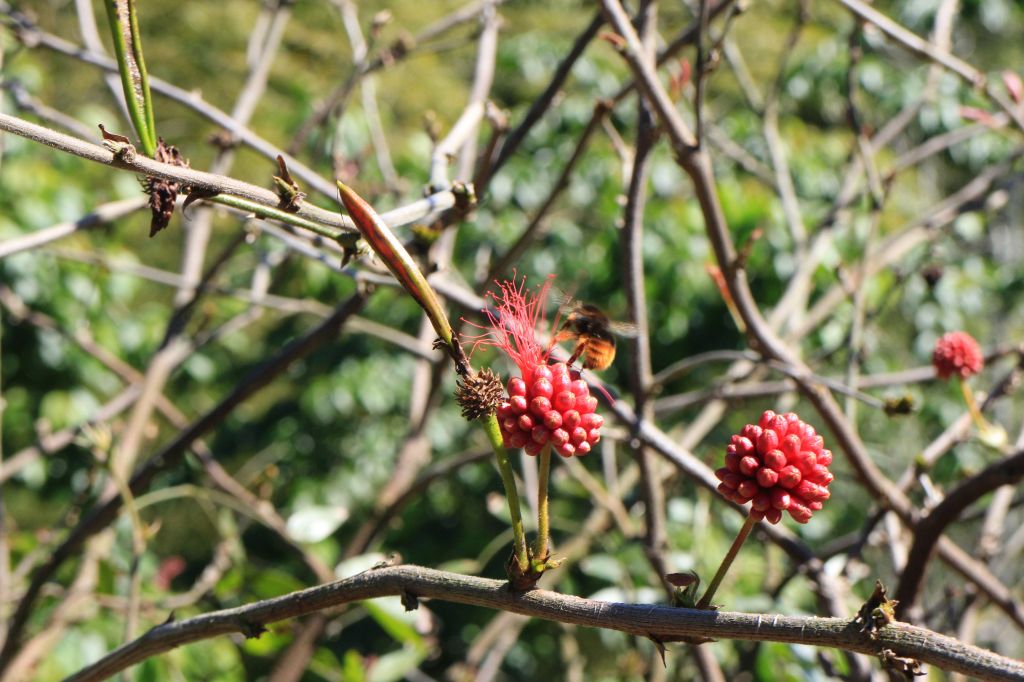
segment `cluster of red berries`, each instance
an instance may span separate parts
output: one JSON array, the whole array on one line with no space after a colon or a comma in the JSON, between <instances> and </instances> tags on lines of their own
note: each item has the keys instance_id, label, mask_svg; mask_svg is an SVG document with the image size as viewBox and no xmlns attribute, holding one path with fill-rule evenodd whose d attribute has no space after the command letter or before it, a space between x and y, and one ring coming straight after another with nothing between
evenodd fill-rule
<instances>
[{"instance_id":1,"label":"cluster of red berries","mask_svg":"<svg viewBox=\"0 0 1024 682\"><path fill-rule=\"evenodd\" d=\"M757 425L747 424L739 434L733 435L727 450L724 467L714 472L721 482L717 490L726 498L739 504L751 502L750 516L759 520L764 519L771 523L778 523L784 510L800 523L806 523L830 496L828 486L834 478L828 469L833 459L831 451L823 447L824 443L813 427L803 422L793 412L781 415L769 410L764 412Z\"/></svg>"},{"instance_id":2,"label":"cluster of red berries","mask_svg":"<svg viewBox=\"0 0 1024 682\"><path fill-rule=\"evenodd\" d=\"M983 368L984 358L978 342L970 335L962 331L954 331L943 335L936 343L933 353L933 365L939 378L944 380L955 374L964 379L979 372Z\"/></svg>"},{"instance_id":3,"label":"cluster of red berries","mask_svg":"<svg viewBox=\"0 0 1024 682\"><path fill-rule=\"evenodd\" d=\"M542 364L535 367L529 384L523 378L515 377L508 382L508 399L499 406L497 412L505 447L523 448L528 455L538 455L548 443L563 457L587 455L600 438L600 429L604 422L603 418L594 412L599 401L589 393L589 387L576 370L570 370L564 362L548 365Z\"/></svg>"}]
</instances>

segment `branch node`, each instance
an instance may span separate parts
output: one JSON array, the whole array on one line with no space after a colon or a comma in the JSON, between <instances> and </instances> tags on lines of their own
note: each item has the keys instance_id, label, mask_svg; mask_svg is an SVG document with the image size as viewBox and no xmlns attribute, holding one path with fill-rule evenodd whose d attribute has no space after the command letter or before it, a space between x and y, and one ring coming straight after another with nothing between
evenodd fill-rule
<instances>
[{"instance_id":1,"label":"branch node","mask_svg":"<svg viewBox=\"0 0 1024 682\"><path fill-rule=\"evenodd\" d=\"M861 630L868 633L869 637L873 640L877 638L877 632L881 629L895 621L895 608L898 602L887 597L886 589L880 580L876 580L874 591L859 611L855 621L862 625Z\"/></svg>"}]
</instances>

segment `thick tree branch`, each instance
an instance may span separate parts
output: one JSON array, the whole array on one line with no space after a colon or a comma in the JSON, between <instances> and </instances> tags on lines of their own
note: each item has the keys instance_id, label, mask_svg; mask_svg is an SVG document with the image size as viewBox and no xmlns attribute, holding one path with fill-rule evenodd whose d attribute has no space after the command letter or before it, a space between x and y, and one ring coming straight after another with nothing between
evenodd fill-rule
<instances>
[{"instance_id":1,"label":"thick tree branch","mask_svg":"<svg viewBox=\"0 0 1024 682\"><path fill-rule=\"evenodd\" d=\"M946 670L962 672L983 680L1024 680L1024 664L925 629L894 622L877 629L853 619L803 617L685 609L645 604L603 602L542 590L519 593L510 590L507 582L463 575L414 566L398 566L370 570L347 579L247 605L161 625L72 676L64 682L89 682L106 678L138 662L184 644L231 633L258 636L270 623L313 613L355 601L394 595L402 596L405 603L414 607L417 599L430 598L512 612L551 621L620 631L643 637L655 636L662 641L693 637L800 643L876 655L888 649L898 656L910 657Z\"/></svg>"}]
</instances>

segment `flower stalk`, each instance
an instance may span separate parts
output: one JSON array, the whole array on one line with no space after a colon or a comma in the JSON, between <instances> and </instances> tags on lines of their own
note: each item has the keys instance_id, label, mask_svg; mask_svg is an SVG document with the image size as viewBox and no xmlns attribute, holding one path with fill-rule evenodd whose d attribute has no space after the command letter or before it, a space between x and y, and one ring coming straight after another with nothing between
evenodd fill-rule
<instances>
[{"instance_id":1,"label":"flower stalk","mask_svg":"<svg viewBox=\"0 0 1024 682\"><path fill-rule=\"evenodd\" d=\"M538 534L536 540L534 554L534 562L542 565L547 561L549 554L549 501L548 494L551 459L551 443L543 447L539 455L538 468Z\"/></svg>"},{"instance_id":2,"label":"flower stalk","mask_svg":"<svg viewBox=\"0 0 1024 682\"><path fill-rule=\"evenodd\" d=\"M708 609L712 599L725 576L757 521L754 517L748 516L740 530L710 583L705 593L695 607L699 609Z\"/></svg>"},{"instance_id":3,"label":"flower stalk","mask_svg":"<svg viewBox=\"0 0 1024 682\"><path fill-rule=\"evenodd\" d=\"M509 507L513 536L513 560L520 575L526 574L530 567L530 559L527 546L519 499L512 467L506 450L502 443L501 431L496 415L492 414L482 421L487 435L493 449Z\"/></svg>"}]
</instances>

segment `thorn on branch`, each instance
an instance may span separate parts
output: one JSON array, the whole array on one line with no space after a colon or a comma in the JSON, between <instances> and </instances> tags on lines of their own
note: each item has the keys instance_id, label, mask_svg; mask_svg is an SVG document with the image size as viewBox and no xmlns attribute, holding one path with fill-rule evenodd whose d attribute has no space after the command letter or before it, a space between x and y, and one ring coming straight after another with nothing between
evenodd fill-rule
<instances>
[{"instance_id":1,"label":"thorn on branch","mask_svg":"<svg viewBox=\"0 0 1024 682\"><path fill-rule=\"evenodd\" d=\"M252 639L259 638L263 633L267 632L267 628L261 623L247 621L242 623L240 629L242 634L248 639Z\"/></svg>"},{"instance_id":2,"label":"thorn on branch","mask_svg":"<svg viewBox=\"0 0 1024 682\"><path fill-rule=\"evenodd\" d=\"M407 590L404 590L401 595L400 599L402 605L407 612L417 610L419 605L418 597L414 594Z\"/></svg>"},{"instance_id":3,"label":"thorn on branch","mask_svg":"<svg viewBox=\"0 0 1024 682\"><path fill-rule=\"evenodd\" d=\"M892 649L882 649L879 656L882 666L887 670L899 673L906 680L911 680L917 676L923 676L927 673L923 671L921 662L911 657L904 657L898 656Z\"/></svg>"},{"instance_id":4,"label":"thorn on branch","mask_svg":"<svg viewBox=\"0 0 1024 682\"><path fill-rule=\"evenodd\" d=\"M661 658L664 667L667 669L666 653L667 649L662 639L652 633L648 633L647 636L655 646Z\"/></svg>"},{"instance_id":5,"label":"thorn on branch","mask_svg":"<svg viewBox=\"0 0 1024 682\"><path fill-rule=\"evenodd\" d=\"M190 205L199 200L212 198L218 195L218 191L207 188L202 188L191 187L187 188L188 193L182 205L182 213L183 217L188 218L186 211Z\"/></svg>"}]
</instances>

